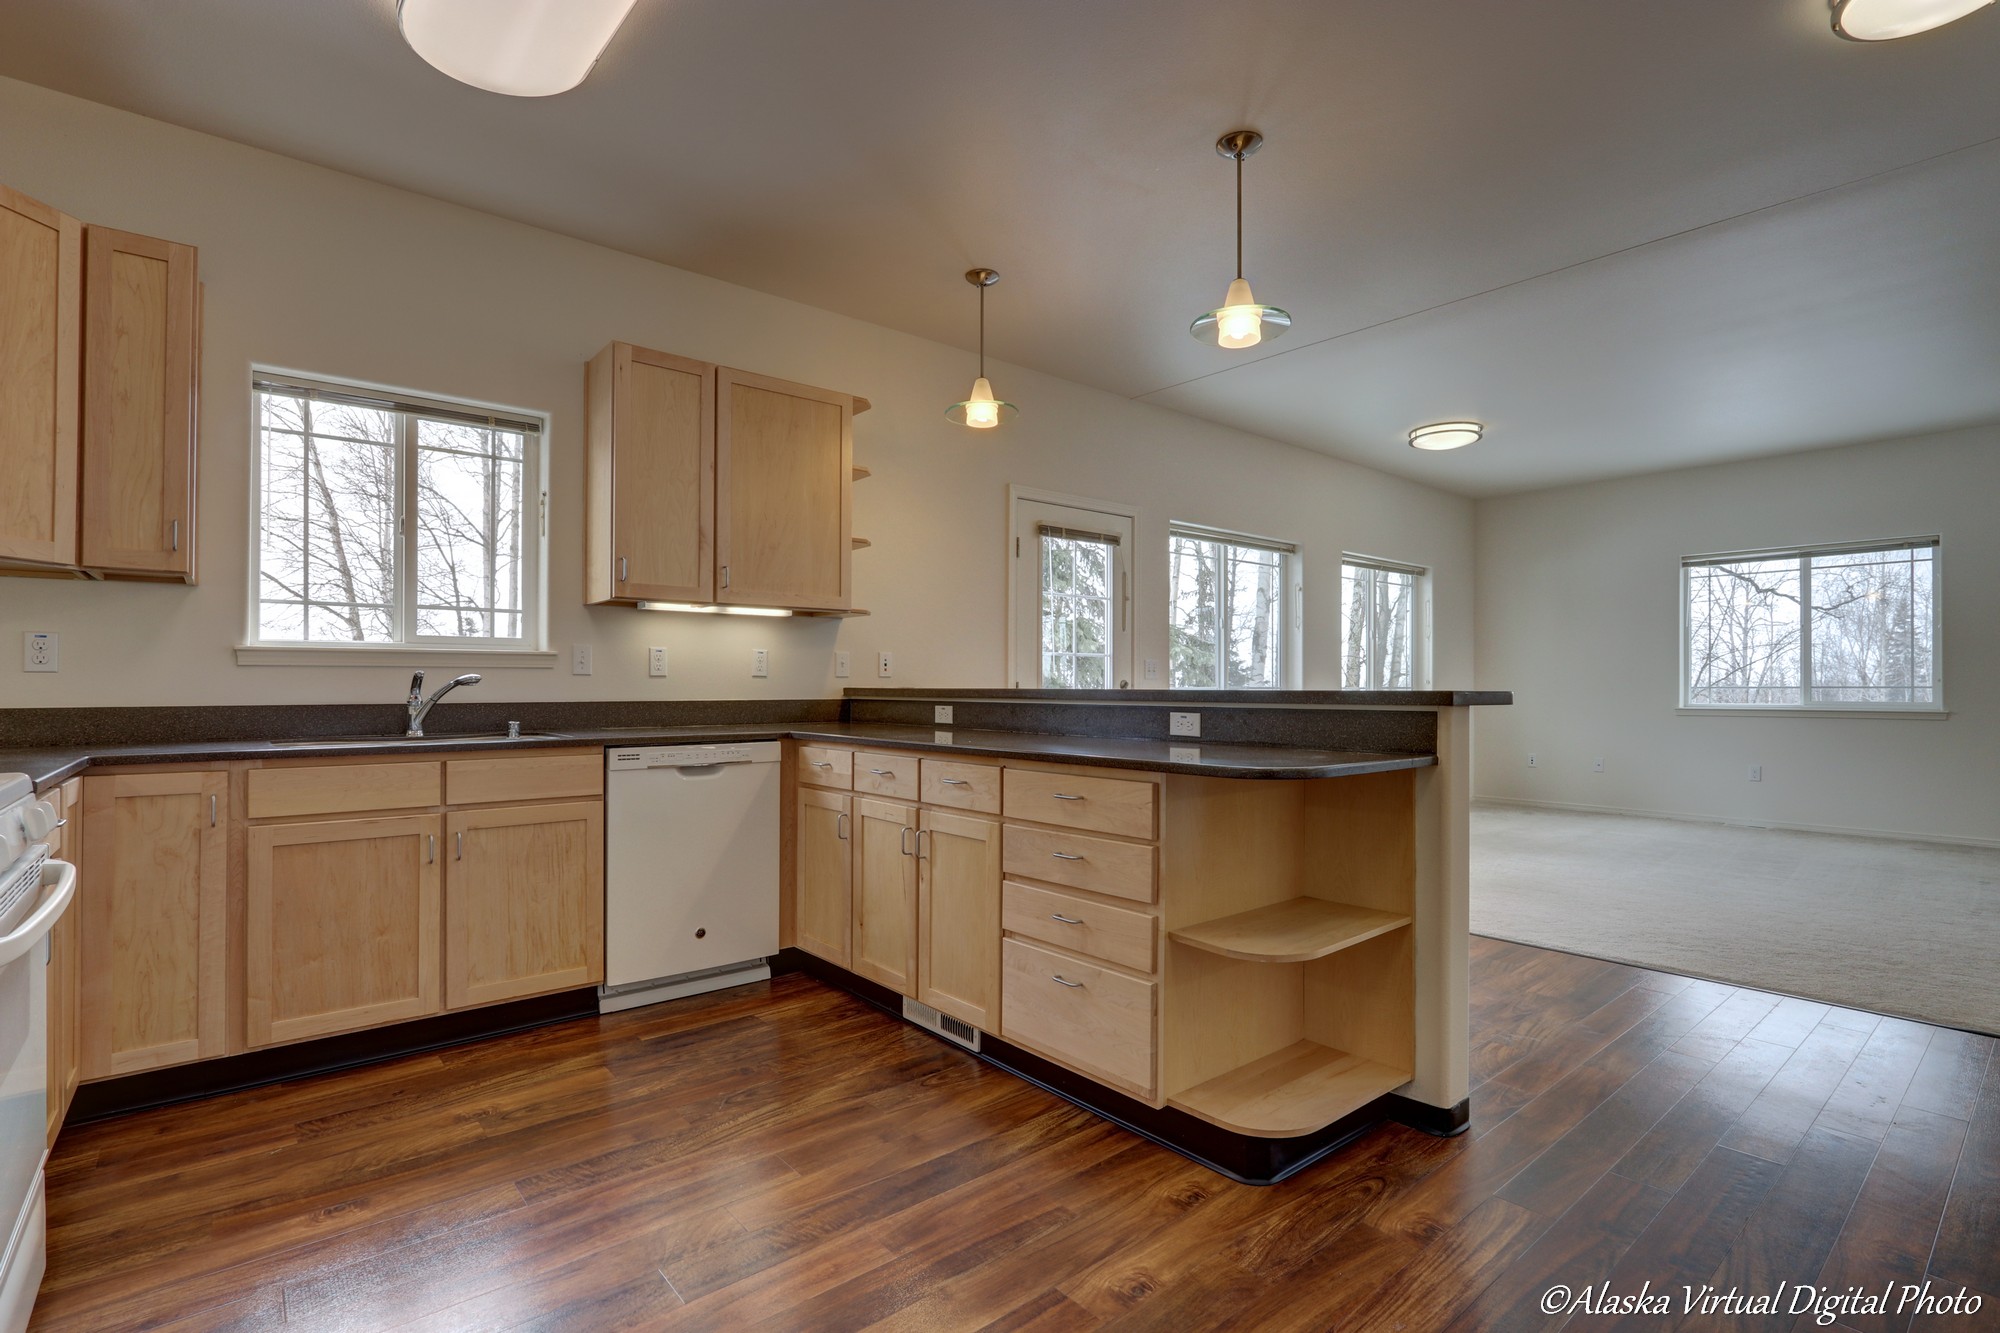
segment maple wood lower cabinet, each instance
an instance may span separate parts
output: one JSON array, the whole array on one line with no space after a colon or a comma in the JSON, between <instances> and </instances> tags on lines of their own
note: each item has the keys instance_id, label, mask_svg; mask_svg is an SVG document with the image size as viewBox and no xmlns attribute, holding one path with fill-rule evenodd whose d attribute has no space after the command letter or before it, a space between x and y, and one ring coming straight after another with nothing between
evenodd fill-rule
<instances>
[{"instance_id":1,"label":"maple wood lower cabinet","mask_svg":"<svg viewBox=\"0 0 2000 1333\"><path fill-rule=\"evenodd\" d=\"M458 1008L598 984L603 978L604 925L603 894L604 860L603 807L599 800L456 811L446 816L450 855L445 874L446 1004Z\"/></svg>"},{"instance_id":2,"label":"maple wood lower cabinet","mask_svg":"<svg viewBox=\"0 0 2000 1333\"><path fill-rule=\"evenodd\" d=\"M796 796L797 862L795 881L796 941L798 947L838 966L850 965L853 901L853 858L850 838L853 798L846 794L801 787Z\"/></svg>"},{"instance_id":3,"label":"maple wood lower cabinet","mask_svg":"<svg viewBox=\"0 0 2000 1333\"><path fill-rule=\"evenodd\" d=\"M917 964L917 865L915 853L918 814L914 807L894 802L857 798L854 803L854 897L851 971L909 997L916 994Z\"/></svg>"},{"instance_id":4,"label":"maple wood lower cabinet","mask_svg":"<svg viewBox=\"0 0 2000 1333\"><path fill-rule=\"evenodd\" d=\"M80 1055L85 1079L134 1073L224 1054L226 1012L227 870L227 773L219 770L87 777L83 786L84 873L80 893Z\"/></svg>"},{"instance_id":5,"label":"maple wood lower cabinet","mask_svg":"<svg viewBox=\"0 0 2000 1333\"><path fill-rule=\"evenodd\" d=\"M999 1019L1001 903L1001 830L999 821L925 809L920 819L917 1000L987 1031L996 1031Z\"/></svg>"},{"instance_id":6,"label":"maple wood lower cabinet","mask_svg":"<svg viewBox=\"0 0 2000 1333\"><path fill-rule=\"evenodd\" d=\"M248 832L245 1019L248 1045L258 1047L422 1017L439 1011L440 819L435 813L378 818L257 825Z\"/></svg>"}]
</instances>

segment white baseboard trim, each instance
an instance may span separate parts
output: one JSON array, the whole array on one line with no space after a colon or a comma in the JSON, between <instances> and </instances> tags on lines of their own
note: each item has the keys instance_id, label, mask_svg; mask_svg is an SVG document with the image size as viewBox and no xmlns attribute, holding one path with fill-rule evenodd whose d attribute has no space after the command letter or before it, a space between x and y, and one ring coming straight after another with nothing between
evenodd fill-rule
<instances>
[{"instance_id":1,"label":"white baseboard trim","mask_svg":"<svg viewBox=\"0 0 2000 1333\"><path fill-rule=\"evenodd\" d=\"M1501 806L1580 813L1631 816L1734 827L1817 833L1882 840L1965 846L1990 849L2000 848L2000 839L1978 838L1890 830L1769 821L1737 820L1713 815L1487 796L1474 796L1472 806Z\"/></svg>"}]
</instances>

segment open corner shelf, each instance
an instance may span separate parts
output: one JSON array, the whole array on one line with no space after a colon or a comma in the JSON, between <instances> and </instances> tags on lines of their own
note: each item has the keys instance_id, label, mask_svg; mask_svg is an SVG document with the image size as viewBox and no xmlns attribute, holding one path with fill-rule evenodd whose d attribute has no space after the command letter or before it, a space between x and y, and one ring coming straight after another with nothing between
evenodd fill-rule
<instances>
[{"instance_id":1,"label":"open corner shelf","mask_svg":"<svg viewBox=\"0 0 2000 1333\"><path fill-rule=\"evenodd\" d=\"M865 479L872 476L872 471L865 467L855 466L851 468L852 480L857 481Z\"/></svg>"},{"instance_id":2,"label":"open corner shelf","mask_svg":"<svg viewBox=\"0 0 2000 1333\"><path fill-rule=\"evenodd\" d=\"M1172 941L1234 959L1279 963L1301 963L1321 958L1410 924L1412 917L1310 897L1301 897L1170 931Z\"/></svg>"},{"instance_id":3,"label":"open corner shelf","mask_svg":"<svg viewBox=\"0 0 2000 1333\"><path fill-rule=\"evenodd\" d=\"M1168 1099L1169 1105L1226 1129L1258 1137L1283 1138L1312 1133L1409 1081L1410 1072L1302 1039L1278 1051L1210 1079Z\"/></svg>"},{"instance_id":4,"label":"open corner shelf","mask_svg":"<svg viewBox=\"0 0 2000 1333\"><path fill-rule=\"evenodd\" d=\"M872 542L868 539L854 536L851 540L851 548L856 550L868 548L872 546Z\"/></svg>"}]
</instances>

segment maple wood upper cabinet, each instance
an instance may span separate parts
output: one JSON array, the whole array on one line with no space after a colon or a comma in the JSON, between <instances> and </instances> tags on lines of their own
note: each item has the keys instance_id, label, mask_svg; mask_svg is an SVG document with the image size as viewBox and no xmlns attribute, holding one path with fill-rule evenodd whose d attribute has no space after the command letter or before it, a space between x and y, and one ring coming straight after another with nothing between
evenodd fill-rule
<instances>
[{"instance_id":1,"label":"maple wood upper cabinet","mask_svg":"<svg viewBox=\"0 0 2000 1333\"><path fill-rule=\"evenodd\" d=\"M586 603L599 604L654 600L710 602L714 591L715 440L716 368L708 364L619 342L607 346L588 364L586 388L587 482Z\"/></svg>"},{"instance_id":2,"label":"maple wood upper cabinet","mask_svg":"<svg viewBox=\"0 0 2000 1333\"><path fill-rule=\"evenodd\" d=\"M71 568L77 561L77 470L83 227L76 219L0 185L0 566Z\"/></svg>"},{"instance_id":3,"label":"maple wood upper cabinet","mask_svg":"<svg viewBox=\"0 0 2000 1333\"><path fill-rule=\"evenodd\" d=\"M717 372L716 551L718 602L835 611L850 609L852 457L852 422L855 400L850 396L725 368Z\"/></svg>"},{"instance_id":4,"label":"maple wood upper cabinet","mask_svg":"<svg viewBox=\"0 0 2000 1333\"><path fill-rule=\"evenodd\" d=\"M196 251L193 247L96 226L85 227L84 246L80 565L92 573L194 582L197 393L199 322Z\"/></svg>"}]
</instances>

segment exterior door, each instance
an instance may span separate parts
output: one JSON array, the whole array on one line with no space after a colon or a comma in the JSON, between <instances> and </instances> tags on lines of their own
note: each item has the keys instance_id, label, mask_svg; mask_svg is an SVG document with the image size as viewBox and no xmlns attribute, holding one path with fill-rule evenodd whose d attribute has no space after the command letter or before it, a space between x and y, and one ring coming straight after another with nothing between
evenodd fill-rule
<instances>
[{"instance_id":1,"label":"exterior door","mask_svg":"<svg viewBox=\"0 0 2000 1333\"><path fill-rule=\"evenodd\" d=\"M81 344L82 224L32 199L0 186L0 386L6 386L0 397L0 561L62 567L77 561L78 397Z\"/></svg>"},{"instance_id":2,"label":"exterior door","mask_svg":"<svg viewBox=\"0 0 2000 1333\"><path fill-rule=\"evenodd\" d=\"M848 795L802 788L797 792L796 946L840 967L850 966L853 905L852 798Z\"/></svg>"},{"instance_id":3,"label":"exterior door","mask_svg":"<svg viewBox=\"0 0 2000 1333\"><path fill-rule=\"evenodd\" d=\"M852 454L851 427L853 400L837 393L724 368L717 371L716 558L717 602L808 609L850 609Z\"/></svg>"},{"instance_id":4,"label":"exterior door","mask_svg":"<svg viewBox=\"0 0 2000 1333\"><path fill-rule=\"evenodd\" d=\"M998 821L926 810L922 815L919 851L919 1001L989 1032L998 1032L1001 916L1001 835Z\"/></svg>"},{"instance_id":5,"label":"exterior door","mask_svg":"<svg viewBox=\"0 0 2000 1333\"><path fill-rule=\"evenodd\" d=\"M441 865L438 815L260 825L249 829L246 892L246 1035L249 1046L257 1047L402 1021L439 1012L439 937Z\"/></svg>"},{"instance_id":6,"label":"exterior door","mask_svg":"<svg viewBox=\"0 0 2000 1333\"><path fill-rule=\"evenodd\" d=\"M852 971L907 996L915 996L917 971L916 810L904 804L856 798L855 803L855 879Z\"/></svg>"},{"instance_id":7,"label":"exterior door","mask_svg":"<svg viewBox=\"0 0 2000 1333\"><path fill-rule=\"evenodd\" d=\"M448 815L449 852L446 880L446 1004L457 1008L600 984L603 978L604 928L602 897L604 841L602 803L593 801L472 810Z\"/></svg>"},{"instance_id":8,"label":"exterior door","mask_svg":"<svg viewBox=\"0 0 2000 1333\"><path fill-rule=\"evenodd\" d=\"M1084 507L1088 502L1060 503L1015 493L1013 497L1014 529L1011 543L1010 582L1012 662L1011 683L1018 689L1122 689L1132 684L1132 556L1134 520L1130 514Z\"/></svg>"}]
</instances>

